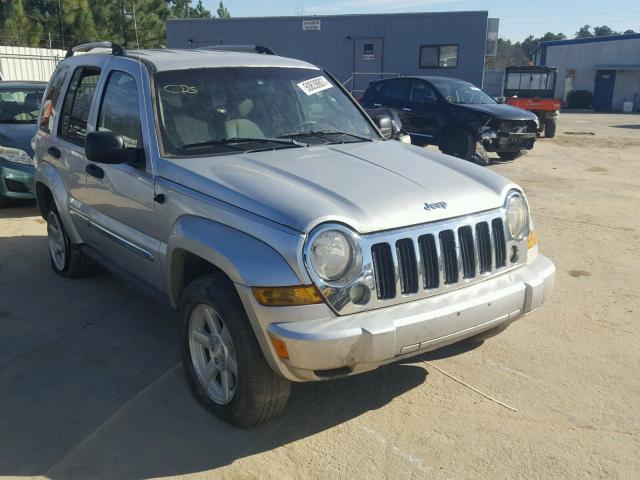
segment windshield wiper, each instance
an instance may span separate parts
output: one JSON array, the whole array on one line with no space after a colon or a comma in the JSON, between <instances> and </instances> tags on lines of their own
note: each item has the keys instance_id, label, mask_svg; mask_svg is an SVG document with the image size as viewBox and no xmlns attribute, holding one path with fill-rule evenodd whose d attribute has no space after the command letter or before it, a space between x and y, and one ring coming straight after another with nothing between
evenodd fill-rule
<instances>
[{"instance_id":1,"label":"windshield wiper","mask_svg":"<svg viewBox=\"0 0 640 480\"><path fill-rule=\"evenodd\" d=\"M312 130L310 131L298 132L281 135L277 138L291 138L299 136L315 136L338 135L343 135L358 139L359 140L371 142L373 138L351 133L337 130ZM343 142L329 142L332 143L345 143Z\"/></svg>"},{"instance_id":2,"label":"windshield wiper","mask_svg":"<svg viewBox=\"0 0 640 480\"><path fill-rule=\"evenodd\" d=\"M235 137L231 138L215 139L183 145L180 148L184 150L195 148L220 145L227 146L240 150L244 150L240 147L236 148L236 145L248 143L271 143L288 146L308 146L305 144L292 139L270 138Z\"/></svg>"}]
</instances>

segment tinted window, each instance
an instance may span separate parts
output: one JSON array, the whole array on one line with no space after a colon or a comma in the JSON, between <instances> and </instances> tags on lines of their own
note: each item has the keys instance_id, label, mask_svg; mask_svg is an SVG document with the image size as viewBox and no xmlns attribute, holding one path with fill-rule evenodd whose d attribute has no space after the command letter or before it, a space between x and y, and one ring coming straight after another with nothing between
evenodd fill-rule
<instances>
[{"instance_id":1,"label":"tinted window","mask_svg":"<svg viewBox=\"0 0 640 480\"><path fill-rule=\"evenodd\" d=\"M420 54L420 67L423 68L438 67L439 61L439 46L427 46L425 47L421 47Z\"/></svg>"},{"instance_id":2,"label":"tinted window","mask_svg":"<svg viewBox=\"0 0 640 480\"><path fill-rule=\"evenodd\" d=\"M426 98L431 98L435 101L437 98L435 94L431 88L428 84L422 81L414 81L411 91L410 98L410 102L420 103L424 103Z\"/></svg>"},{"instance_id":3,"label":"tinted window","mask_svg":"<svg viewBox=\"0 0 640 480\"><path fill-rule=\"evenodd\" d=\"M80 145L84 145L86 134L88 117L93 97L98 81L100 73L99 69L91 68L82 68L75 71L66 94L62 110L62 116L59 128L59 135L64 138Z\"/></svg>"},{"instance_id":4,"label":"tinted window","mask_svg":"<svg viewBox=\"0 0 640 480\"><path fill-rule=\"evenodd\" d=\"M27 87L23 88L0 89L0 123L4 124L8 123L12 124L17 123L35 123L37 119L43 92L42 88Z\"/></svg>"},{"instance_id":5,"label":"tinted window","mask_svg":"<svg viewBox=\"0 0 640 480\"><path fill-rule=\"evenodd\" d=\"M114 70L109 76L102 100L98 121L98 130L109 130L124 137L125 146L138 147L142 146L141 123L138 105L137 87L134 78L129 74Z\"/></svg>"},{"instance_id":6,"label":"tinted window","mask_svg":"<svg viewBox=\"0 0 640 480\"><path fill-rule=\"evenodd\" d=\"M453 68L457 67L458 61L458 45L433 45L431 46L420 46L420 53L419 68Z\"/></svg>"},{"instance_id":7,"label":"tinted window","mask_svg":"<svg viewBox=\"0 0 640 480\"><path fill-rule=\"evenodd\" d=\"M448 46L444 45L440 47L439 64L438 66L441 68L450 68L457 67L458 57L458 45L450 45Z\"/></svg>"},{"instance_id":8,"label":"tinted window","mask_svg":"<svg viewBox=\"0 0 640 480\"><path fill-rule=\"evenodd\" d=\"M409 96L409 92L411 81L407 79L399 79L386 82L384 92L384 97L388 99L397 100L407 100Z\"/></svg>"}]
</instances>

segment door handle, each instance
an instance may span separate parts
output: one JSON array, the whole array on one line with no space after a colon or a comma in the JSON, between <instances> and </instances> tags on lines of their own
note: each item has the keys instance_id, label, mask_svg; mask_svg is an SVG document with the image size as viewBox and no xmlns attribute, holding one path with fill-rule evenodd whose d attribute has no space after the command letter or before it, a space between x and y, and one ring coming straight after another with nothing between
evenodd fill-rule
<instances>
[{"instance_id":1,"label":"door handle","mask_svg":"<svg viewBox=\"0 0 640 480\"><path fill-rule=\"evenodd\" d=\"M412 110L411 108L403 107L402 110L406 112L411 112Z\"/></svg>"},{"instance_id":2,"label":"door handle","mask_svg":"<svg viewBox=\"0 0 640 480\"><path fill-rule=\"evenodd\" d=\"M373 103L373 106L376 107L381 107L382 105L378 103Z\"/></svg>"},{"instance_id":3,"label":"door handle","mask_svg":"<svg viewBox=\"0 0 640 480\"><path fill-rule=\"evenodd\" d=\"M100 167L94 164L88 164L85 168L86 173L96 178L101 179L104 177L104 170Z\"/></svg>"},{"instance_id":4,"label":"door handle","mask_svg":"<svg viewBox=\"0 0 640 480\"><path fill-rule=\"evenodd\" d=\"M61 157L61 153L59 149L56 147L52 146L47 149L47 153L54 157L55 158L59 158Z\"/></svg>"}]
</instances>

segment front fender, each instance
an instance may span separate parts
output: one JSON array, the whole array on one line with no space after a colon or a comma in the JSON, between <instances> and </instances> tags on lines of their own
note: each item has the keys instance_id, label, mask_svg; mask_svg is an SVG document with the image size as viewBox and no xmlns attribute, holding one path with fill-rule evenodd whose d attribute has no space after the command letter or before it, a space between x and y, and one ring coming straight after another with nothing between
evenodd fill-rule
<instances>
[{"instance_id":1,"label":"front fender","mask_svg":"<svg viewBox=\"0 0 640 480\"><path fill-rule=\"evenodd\" d=\"M170 297L174 303L178 305L181 292L180 280L181 276L181 252L188 252L203 258L223 271L234 283L247 286L286 286L300 284L301 281L287 262L275 249L259 239L248 234L219 223L198 216L183 216L176 222L167 244L166 259ZM291 247L298 244L297 235L291 234Z\"/></svg>"},{"instance_id":2,"label":"front fender","mask_svg":"<svg viewBox=\"0 0 640 480\"><path fill-rule=\"evenodd\" d=\"M38 193L37 185L40 183L46 186L52 194L54 201L63 224L71 242L77 244L84 243L76 229L69 213L68 204L68 195L61 176L57 170L49 163L40 161L38 164L35 175L36 195L36 200L41 214L45 219L48 212L43 202L42 195Z\"/></svg>"}]
</instances>

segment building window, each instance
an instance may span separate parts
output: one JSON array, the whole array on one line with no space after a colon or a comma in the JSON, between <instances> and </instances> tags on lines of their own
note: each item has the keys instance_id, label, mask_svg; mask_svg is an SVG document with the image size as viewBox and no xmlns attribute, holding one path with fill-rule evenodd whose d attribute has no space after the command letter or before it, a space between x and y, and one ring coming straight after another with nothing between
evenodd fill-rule
<instances>
[{"instance_id":1,"label":"building window","mask_svg":"<svg viewBox=\"0 0 640 480\"><path fill-rule=\"evenodd\" d=\"M419 68L455 68L458 64L458 45L432 45L428 46L421 46L420 51Z\"/></svg>"}]
</instances>

